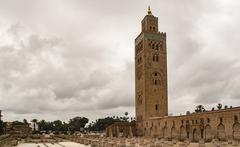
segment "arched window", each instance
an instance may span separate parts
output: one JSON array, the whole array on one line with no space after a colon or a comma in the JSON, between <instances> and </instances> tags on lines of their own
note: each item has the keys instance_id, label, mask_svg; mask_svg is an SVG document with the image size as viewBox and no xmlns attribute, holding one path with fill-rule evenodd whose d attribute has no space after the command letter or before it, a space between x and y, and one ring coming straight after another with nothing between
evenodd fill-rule
<instances>
[{"instance_id":1,"label":"arched window","mask_svg":"<svg viewBox=\"0 0 240 147\"><path fill-rule=\"evenodd\" d=\"M161 86L162 84L161 77L160 73L156 72L155 71L152 75L152 81L153 85L157 86Z\"/></svg>"},{"instance_id":2,"label":"arched window","mask_svg":"<svg viewBox=\"0 0 240 147\"><path fill-rule=\"evenodd\" d=\"M154 80L154 84L157 85L158 85L158 84L157 80Z\"/></svg>"},{"instance_id":3,"label":"arched window","mask_svg":"<svg viewBox=\"0 0 240 147\"><path fill-rule=\"evenodd\" d=\"M234 118L234 122L238 122L238 118L235 114Z\"/></svg>"},{"instance_id":4,"label":"arched window","mask_svg":"<svg viewBox=\"0 0 240 147\"><path fill-rule=\"evenodd\" d=\"M207 120L208 124L210 121L210 119L208 117Z\"/></svg>"},{"instance_id":5,"label":"arched window","mask_svg":"<svg viewBox=\"0 0 240 147\"><path fill-rule=\"evenodd\" d=\"M150 32L152 30L152 26L150 26Z\"/></svg>"},{"instance_id":6,"label":"arched window","mask_svg":"<svg viewBox=\"0 0 240 147\"><path fill-rule=\"evenodd\" d=\"M156 62L160 61L159 60L159 55L157 54L156 53L153 57L153 61Z\"/></svg>"},{"instance_id":7,"label":"arched window","mask_svg":"<svg viewBox=\"0 0 240 147\"><path fill-rule=\"evenodd\" d=\"M152 44L152 49L156 48L155 47L155 44Z\"/></svg>"},{"instance_id":8,"label":"arched window","mask_svg":"<svg viewBox=\"0 0 240 147\"><path fill-rule=\"evenodd\" d=\"M221 117L219 119L221 124L223 122L223 118Z\"/></svg>"},{"instance_id":9,"label":"arched window","mask_svg":"<svg viewBox=\"0 0 240 147\"><path fill-rule=\"evenodd\" d=\"M159 49L159 45L157 43L156 48L157 51Z\"/></svg>"},{"instance_id":10,"label":"arched window","mask_svg":"<svg viewBox=\"0 0 240 147\"><path fill-rule=\"evenodd\" d=\"M163 46L161 42L160 46L159 46L161 51L163 51Z\"/></svg>"},{"instance_id":11,"label":"arched window","mask_svg":"<svg viewBox=\"0 0 240 147\"><path fill-rule=\"evenodd\" d=\"M155 27L153 27L153 31L155 31Z\"/></svg>"}]
</instances>

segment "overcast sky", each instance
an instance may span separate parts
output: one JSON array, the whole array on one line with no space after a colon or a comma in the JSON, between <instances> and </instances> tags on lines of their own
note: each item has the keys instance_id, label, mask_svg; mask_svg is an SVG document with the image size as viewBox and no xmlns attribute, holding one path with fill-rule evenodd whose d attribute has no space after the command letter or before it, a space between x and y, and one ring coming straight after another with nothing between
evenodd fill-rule
<instances>
[{"instance_id":1,"label":"overcast sky","mask_svg":"<svg viewBox=\"0 0 240 147\"><path fill-rule=\"evenodd\" d=\"M127 110L133 117L134 111L134 38L140 33L141 21L146 14L148 5L151 5L152 13L159 18L160 31L167 32L168 59L169 112L175 114L184 114L188 110L193 111L196 104L203 104L209 109L219 103L236 106L240 105L240 26L240 1L235 0L126 0L22 0L0 0L0 107L3 111L4 119L9 121L17 119L21 120L25 118L30 119L34 118L51 120L58 119L67 120L75 116L83 116L93 119L106 116L121 115Z\"/></svg>"}]
</instances>

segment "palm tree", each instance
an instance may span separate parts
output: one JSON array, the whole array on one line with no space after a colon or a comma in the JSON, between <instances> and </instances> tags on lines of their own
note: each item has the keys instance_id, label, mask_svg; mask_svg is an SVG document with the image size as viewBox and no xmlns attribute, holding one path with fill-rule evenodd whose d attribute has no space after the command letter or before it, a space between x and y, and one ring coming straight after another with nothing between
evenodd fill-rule
<instances>
[{"instance_id":1,"label":"palm tree","mask_svg":"<svg viewBox=\"0 0 240 147\"><path fill-rule=\"evenodd\" d=\"M218 110L220 110L222 108L222 104L219 103L217 106Z\"/></svg>"},{"instance_id":2,"label":"palm tree","mask_svg":"<svg viewBox=\"0 0 240 147\"><path fill-rule=\"evenodd\" d=\"M228 105L224 105L226 106L223 108L227 109L228 107Z\"/></svg>"},{"instance_id":3,"label":"palm tree","mask_svg":"<svg viewBox=\"0 0 240 147\"><path fill-rule=\"evenodd\" d=\"M125 115L124 120L127 121L128 121L128 117L126 116L128 116L128 112L125 112L124 115Z\"/></svg>"},{"instance_id":4,"label":"palm tree","mask_svg":"<svg viewBox=\"0 0 240 147\"><path fill-rule=\"evenodd\" d=\"M34 126L33 130L35 133L36 129L36 123L39 121L36 119L34 119L30 122L32 122Z\"/></svg>"},{"instance_id":5,"label":"palm tree","mask_svg":"<svg viewBox=\"0 0 240 147\"><path fill-rule=\"evenodd\" d=\"M46 125L47 127L47 122L44 120L42 120L37 123L38 127L39 132L40 131L47 130L46 127L47 129Z\"/></svg>"},{"instance_id":6,"label":"palm tree","mask_svg":"<svg viewBox=\"0 0 240 147\"><path fill-rule=\"evenodd\" d=\"M26 124L28 124L28 121L25 119L23 119L23 123Z\"/></svg>"},{"instance_id":7,"label":"palm tree","mask_svg":"<svg viewBox=\"0 0 240 147\"><path fill-rule=\"evenodd\" d=\"M196 113L200 112L204 112L205 110L204 106L203 105L199 105L197 106L196 107L195 111Z\"/></svg>"}]
</instances>

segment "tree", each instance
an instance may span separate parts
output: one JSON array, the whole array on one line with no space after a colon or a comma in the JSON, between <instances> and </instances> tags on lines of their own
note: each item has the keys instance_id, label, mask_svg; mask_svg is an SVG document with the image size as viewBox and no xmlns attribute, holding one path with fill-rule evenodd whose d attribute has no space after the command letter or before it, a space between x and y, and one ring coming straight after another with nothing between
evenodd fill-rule
<instances>
[{"instance_id":1,"label":"tree","mask_svg":"<svg viewBox=\"0 0 240 147\"><path fill-rule=\"evenodd\" d=\"M23 119L23 123L26 124L28 124L28 121L25 119Z\"/></svg>"},{"instance_id":2,"label":"tree","mask_svg":"<svg viewBox=\"0 0 240 147\"><path fill-rule=\"evenodd\" d=\"M205 109L203 105L199 105L197 106L196 107L195 111L196 113L203 112L205 111Z\"/></svg>"},{"instance_id":3,"label":"tree","mask_svg":"<svg viewBox=\"0 0 240 147\"><path fill-rule=\"evenodd\" d=\"M46 121L44 120L42 120L37 123L39 131L43 131L46 124Z\"/></svg>"},{"instance_id":4,"label":"tree","mask_svg":"<svg viewBox=\"0 0 240 147\"><path fill-rule=\"evenodd\" d=\"M3 129L4 127L3 122L0 118L0 135L4 134L3 133Z\"/></svg>"},{"instance_id":5,"label":"tree","mask_svg":"<svg viewBox=\"0 0 240 147\"><path fill-rule=\"evenodd\" d=\"M222 108L222 104L219 103L217 106L218 110L220 110Z\"/></svg>"},{"instance_id":6,"label":"tree","mask_svg":"<svg viewBox=\"0 0 240 147\"><path fill-rule=\"evenodd\" d=\"M88 122L89 121L88 118L84 117L75 117L71 119L70 118L69 124L70 130L73 131L83 131L80 129L85 127L85 126Z\"/></svg>"},{"instance_id":7,"label":"tree","mask_svg":"<svg viewBox=\"0 0 240 147\"><path fill-rule=\"evenodd\" d=\"M38 121L37 119L34 119L30 122L32 122L34 126L33 131L36 132L36 125Z\"/></svg>"},{"instance_id":8,"label":"tree","mask_svg":"<svg viewBox=\"0 0 240 147\"><path fill-rule=\"evenodd\" d=\"M56 133L57 132L61 131L63 123L61 122L63 121L57 120L53 122L53 129Z\"/></svg>"},{"instance_id":9,"label":"tree","mask_svg":"<svg viewBox=\"0 0 240 147\"><path fill-rule=\"evenodd\" d=\"M90 131L97 131L101 132L103 131L109 126L116 122L125 122L124 120L120 119L119 118L119 117L114 118L112 117L107 117L105 118L97 119L96 122L89 124L88 128L86 128Z\"/></svg>"},{"instance_id":10,"label":"tree","mask_svg":"<svg viewBox=\"0 0 240 147\"><path fill-rule=\"evenodd\" d=\"M13 121L12 124L15 125L21 125L25 123L18 121L17 121Z\"/></svg>"},{"instance_id":11,"label":"tree","mask_svg":"<svg viewBox=\"0 0 240 147\"><path fill-rule=\"evenodd\" d=\"M1 118L2 118L2 110L0 110L0 135L4 134L3 133L3 129L4 127L3 122Z\"/></svg>"},{"instance_id":12,"label":"tree","mask_svg":"<svg viewBox=\"0 0 240 147\"><path fill-rule=\"evenodd\" d=\"M69 129L69 124L64 122L63 123L60 130L61 130L61 132L67 133L67 132Z\"/></svg>"},{"instance_id":13,"label":"tree","mask_svg":"<svg viewBox=\"0 0 240 147\"><path fill-rule=\"evenodd\" d=\"M125 116L123 118L124 121L128 121L129 117L128 116L128 112L125 112L124 114Z\"/></svg>"}]
</instances>

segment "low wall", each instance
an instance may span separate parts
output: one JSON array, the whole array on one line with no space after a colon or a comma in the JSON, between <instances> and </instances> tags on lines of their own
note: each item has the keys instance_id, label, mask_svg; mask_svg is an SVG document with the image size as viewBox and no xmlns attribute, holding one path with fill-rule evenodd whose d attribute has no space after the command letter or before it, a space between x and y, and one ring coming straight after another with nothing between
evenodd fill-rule
<instances>
[{"instance_id":1,"label":"low wall","mask_svg":"<svg viewBox=\"0 0 240 147\"><path fill-rule=\"evenodd\" d=\"M18 143L19 142L10 135L1 135L0 138L0 147L9 147L16 146Z\"/></svg>"}]
</instances>

